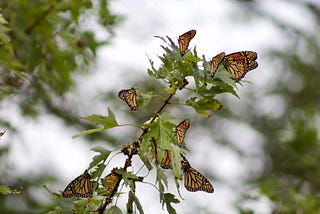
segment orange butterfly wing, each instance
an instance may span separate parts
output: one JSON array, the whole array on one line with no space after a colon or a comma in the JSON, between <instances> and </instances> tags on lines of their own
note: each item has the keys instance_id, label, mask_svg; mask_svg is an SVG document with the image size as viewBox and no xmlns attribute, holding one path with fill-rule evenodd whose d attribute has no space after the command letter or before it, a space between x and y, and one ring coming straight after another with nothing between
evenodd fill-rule
<instances>
[{"instance_id":1,"label":"orange butterfly wing","mask_svg":"<svg viewBox=\"0 0 320 214\"><path fill-rule=\"evenodd\" d=\"M127 103L127 104L130 108L131 111L136 111L138 109L137 98L136 90L132 87L131 89L124 89L118 92L118 97Z\"/></svg>"},{"instance_id":2,"label":"orange butterfly wing","mask_svg":"<svg viewBox=\"0 0 320 214\"><path fill-rule=\"evenodd\" d=\"M182 158L181 164L184 175L184 185L187 190L192 192L199 191L204 191L209 193L213 193L214 191L214 189L212 185L206 177L205 177L199 172L196 169L192 168L190 164L186 158L182 155L183 160Z\"/></svg>"},{"instance_id":3,"label":"orange butterfly wing","mask_svg":"<svg viewBox=\"0 0 320 214\"><path fill-rule=\"evenodd\" d=\"M112 172L106 176L102 179L102 185L106 188L108 196L109 195L114 191L114 189L116 186L119 180L120 179L118 175L117 175L113 172Z\"/></svg>"},{"instance_id":4,"label":"orange butterfly wing","mask_svg":"<svg viewBox=\"0 0 320 214\"><path fill-rule=\"evenodd\" d=\"M162 158L160 162L160 166L165 169L172 169L172 165L170 155L171 157L171 154L169 150L165 150L165 154L163 158Z\"/></svg>"},{"instance_id":5,"label":"orange butterfly wing","mask_svg":"<svg viewBox=\"0 0 320 214\"><path fill-rule=\"evenodd\" d=\"M71 182L68 185L65 189L62 194L62 196L67 198L74 197L80 197L84 198L88 197L92 197L92 187L93 185L91 181L91 177L87 170L84 173L76 178Z\"/></svg>"},{"instance_id":6,"label":"orange butterfly wing","mask_svg":"<svg viewBox=\"0 0 320 214\"><path fill-rule=\"evenodd\" d=\"M190 127L190 120L188 119L186 119L181 122L181 123L176 126L176 136L179 148L180 147L181 147L184 140L187 129Z\"/></svg>"},{"instance_id":7,"label":"orange butterfly wing","mask_svg":"<svg viewBox=\"0 0 320 214\"><path fill-rule=\"evenodd\" d=\"M226 53L222 52L212 58L211 63L211 65L210 72L212 78L214 76L219 65L223 60L225 56L225 54Z\"/></svg>"},{"instance_id":8,"label":"orange butterfly wing","mask_svg":"<svg viewBox=\"0 0 320 214\"><path fill-rule=\"evenodd\" d=\"M196 30L191 30L179 36L178 42L179 46L179 50L182 55L185 53L188 48L190 42L194 37L196 34Z\"/></svg>"},{"instance_id":9,"label":"orange butterfly wing","mask_svg":"<svg viewBox=\"0 0 320 214\"><path fill-rule=\"evenodd\" d=\"M225 56L223 60L224 65L227 71L231 73L232 77L237 81L241 80L246 74L248 72L253 69L257 68L258 64L255 60L257 59L257 53L253 51L240 51L242 52L238 52L230 54Z\"/></svg>"}]
</instances>

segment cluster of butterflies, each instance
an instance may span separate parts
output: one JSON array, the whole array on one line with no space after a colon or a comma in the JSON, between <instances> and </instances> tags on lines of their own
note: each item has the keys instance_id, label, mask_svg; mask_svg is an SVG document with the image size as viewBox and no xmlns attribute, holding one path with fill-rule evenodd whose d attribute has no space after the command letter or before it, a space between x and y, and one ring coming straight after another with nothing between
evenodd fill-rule
<instances>
[{"instance_id":1,"label":"cluster of butterflies","mask_svg":"<svg viewBox=\"0 0 320 214\"><path fill-rule=\"evenodd\" d=\"M62 196L66 198L75 197L88 198L92 197L94 184L92 180L91 176L87 170L85 170L85 172L79 176L74 179L74 180L70 182L62 193ZM120 178L113 172L112 172L106 176L102 179L102 185L106 188L107 192L107 195L111 195L111 194L116 186L116 185Z\"/></svg>"},{"instance_id":2,"label":"cluster of butterflies","mask_svg":"<svg viewBox=\"0 0 320 214\"><path fill-rule=\"evenodd\" d=\"M220 64L223 64L225 68L231 75L234 80L237 81L241 80L246 74L248 72L258 67L258 63L255 61L257 58L257 53L253 51L242 51L233 53L226 55L225 56L225 52L222 52L212 58L211 63L210 73L213 78ZM191 30L181 35L180 35L178 40L179 50L183 56L188 49L188 47L190 42L196 34L196 30Z\"/></svg>"},{"instance_id":3,"label":"cluster of butterflies","mask_svg":"<svg viewBox=\"0 0 320 214\"><path fill-rule=\"evenodd\" d=\"M236 81L240 81L246 74L248 72L258 67L258 63L256 61L257 57L257 53L253 51L241 51L226 55L225 52L221 52L212 58L211 63L210 74L213 78L220 64L223 64L226 70L231 74L232 78ZM118 96L121 99L129 106L131 111L136 111L138 108L137 95L136 91L133 87L129 89L124 89L119 91ZM190 41L193 39L196 34L196 30L191 30L179 36L178 40L179 50L182 56L184 55L188 49Z\"/></svg>"},{"instance_id":4,"label":"cluster of butterflies","mask_svg":"<svg viewBox=\"0 0 320 214\"><path fill-rule=\"evenodd\" d=\"M181 167L183 171L184 177L184 185L187 190L192 192L199 191L204 191L210 193L214 192L214 188L207 178L191 166L188 160L181 153ZM88 198L92 197L94 184L92 180L91 176L86 169L85 172L70 182L62 193L62 196L67 198L74 197ZM190 126L190 119L186 119L177 125L175 129L178 146L181 147L184 141L186 132ZM113 172L112 172L106 176L102 179L102 184L106 189L109 195L113 192L120 177ZM172 165L170 157L171 155L169 150L165 150L165 155L160 162L160 166L165 169L172 169ZM157 152L155 141L153 141L153 146L154 156L157 157L156 150Z\"/></svg>"},{"instance_id":5,"label":"cluster of butterflies","mask_svg":"<svg viewBox=\"0 0 320 214\"><path fill-rule=\"evenodd\" d=\"M246 74L248 72L258 67L258 63L256 61L257 57L257 53L253 51L241 51L226 55L224 51L213 57L211 62L210 74L213 78L220 64L222 64L231 75L234 80L237 81L241 80ZM189 191L204 191L210 193L214 192L214 189L209 180L191 166L188 160L181 153L181 165L184 175L184 186ZM87 170L82 174L69 183L62 193L63 197L84 197L82 198L92 197L93 191L93 182L91 181L91 177ZM131 111L136 111L138 108L137 95L136 90L133 88L120 90L117 96L127 103ZM184 55L188 49L190 41L193 39L196 34L196 30L191 30L179 36L178 40L179 50L182 56ZM176 126L176 136L179 148L182 146L186 132L190 125L190 120L186 119ZM111 193L119 179L117 175L112 172L102 180L102 185L106 188L108 193ZM165 150L165 154L159 165L165 169L172 169L172 165L170 157L171 155L169 150ZM153 141L153 149L156 158L156 148L155 141Z\"/></svg>"},{"instance_id":6,"label":"cluster of butterflies","mask_svg":"<svg viewBox=\"0 0 320 214\"><path fill-rule=\"evenodd\" d=\"M209 193L213 193L214 189L212 185L207 178L191 166L189 162L186 158L186 157L181 154L181 167L183 172L184 178L184 185L187 190L192 192L199 191L204 191ZM182 147L186 132L190 126L190 120L188 119L184 119L181 123L177 125L175 129L177 142L178 142L178 147ZM160 162L160 166L165 169L172 169L172 165L171 160L170 158L171 154L169 150L165 150L165 154L163 158L162 158ZM157 158L155 141L153 139L152 149L153 147L154 156Z\"/></svg>"}]
</instances>

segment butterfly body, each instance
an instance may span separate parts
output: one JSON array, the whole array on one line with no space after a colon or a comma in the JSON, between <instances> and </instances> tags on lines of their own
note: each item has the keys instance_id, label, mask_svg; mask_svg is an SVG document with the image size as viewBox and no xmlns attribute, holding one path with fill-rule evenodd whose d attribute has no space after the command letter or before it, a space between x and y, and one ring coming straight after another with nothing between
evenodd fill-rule
<instances>
[{"instance_id":1,"label":"butterfly body","mask_svg":"<svg viewBox=\"0 0 320 214\"><path fill-rule=\"evenodd\" d=\"M127 103L127 104L130 108L131 111L136 111L138 109L137 98L136 90L133 87L129 89L124 89L118 92L118 97Z\"/></svg>"},{"instance_id":2,"label":"butterfly body","mask_svg":"<svg viewBox=\"0 0 320 214\"><path fill-rule=\"evenodd\" d=\"M190 42L194 37L196 34L196 30L191 30L179 36L178 42L179 46L179 50L182 55L185 53L188 48Z\"/></svg>"},{"instance_id":3,"label":"butterfly body","mask_svg":"<svg viewBox=\"0 0 320 214\"><path fill-rule=\"evenodd\" d=\"M85 198L92 197L92 186L91 177L87 170L84 173L76 178L70 183L68 185L65 189L62 194L62 196L67 198L74 197L78 197Z\"/></svg>"}]
</instances>

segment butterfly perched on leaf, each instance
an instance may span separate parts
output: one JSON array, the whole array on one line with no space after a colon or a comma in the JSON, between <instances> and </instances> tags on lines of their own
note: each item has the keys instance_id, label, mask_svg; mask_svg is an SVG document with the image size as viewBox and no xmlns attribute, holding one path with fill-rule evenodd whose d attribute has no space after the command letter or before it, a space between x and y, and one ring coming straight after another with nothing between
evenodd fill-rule
<instances>
[{"instance_id":1,"label":"butterfly perched on leaf","mask_svg":"<svg viewBox=\"0 0 320 214\"><path fill-rule=\"evenodd\" d=\"M160 166L165 169L172 169L172 165L170 155L171 157L171 154L169 150L165 150L165 153L163 157L160 162Z\"/></svg>"},{"instance_id":2,"label":"butterfly perched on leaf","mask_svg":"<svg viewBox=\"0 0 320 214\"><path fill-rule=\"evenodd\" d=\"M181 123L176 126L176 136L179 148L180 147L181 147L184 140L187 129L190 127L190 120L188 119L186 119L181 122Z\"/></svg>"},{"instance_id":3,"label":"butterfly perched on leaf","mask_svg":"<svg viewBox=\"0 0 320 214\"><path fill-rule=\"evenodd\" d=\"M91 177L87 170L82 174L69 183L65 189L62 194L62 196L67 198L74 197L78 197L85 198L92 197L92 188L93 184L91 180Z\"/></svg>"},{"instance_id":4,"label":"butterfly perched on leaf","mask_svg":"<svg viewBox=\"0 0 320 214\"><path fill-rule=\"evenodd\" d=\"M181 154L182 158L181 165L183 171L184 177L184 185L187 190L192 192L201 191L212 193L214 192L214 189L212 185L206 177L205 177L199 172L196 169L192 168L190 164L186 158L182 155Z\"/></svg>"},{"instance_id":5,"label":"butterfly perched on leaf","mask_svg":"<svg viewBox=\"0 0 320 214\"><path fill-rule=\"evenodd\" d=\"M222 52L218 54L212 58L211 63L211 65L210 72L212 78L215 74L218 67L222 62L225 56L225 54L226 53Z\"/></svg>"},{"instance_id":6,"label":"butterfly perched on leaf","mask_svg":"<svg viewBox=\"0 0 320 214\"><path fill-rule=\"evenodd\" d=\"M102 184L105 187L107 191L108 196L109 195L114 191L114 189L116 186L120 178L120 177L113 172L112 172L106 176L102 179L101 178Z\"/></svg>"},{"instance_id":7,"label":"butterfly perched on leaf","mask_svg":"<svg viewBox=\"0 0 320 214\"><path fill-rule=\"evenodd\" d=\"M240 51L242 52L237 52L226 55L224 57L222 62L229 73L231 73L232 77L235 81L238 81L242 79L246 74L248 72L258 67L258 63L255 61L257 58L257 53L253 51Z\"/></svg>"},{"instance_id":8,"label":"butterfly perched on leaf","mask_svg":"<svg viewBox=\"0 0 320 214\"><path fill-rule=\"evenodd\" d=\"M137 95L136 91L133 87L129 89L124 89L119 91L118 93L118 97L127 103L127 104L130 108L131 111L136 111L138 108L137 99Z\"/></svg>"},{"instance_id":9,"label":"butterfly perched on leaf","mask_svg":"<svg viewBox=\"0 0 320 214\"><path fill-rule=\"evenodd\" d=\"M196 30L191 30L179 36L178 42L179 46L179 50L182 55L185 53L188 48L190 42L194 37L196 34Z\"/></svg>"}]
</instances>

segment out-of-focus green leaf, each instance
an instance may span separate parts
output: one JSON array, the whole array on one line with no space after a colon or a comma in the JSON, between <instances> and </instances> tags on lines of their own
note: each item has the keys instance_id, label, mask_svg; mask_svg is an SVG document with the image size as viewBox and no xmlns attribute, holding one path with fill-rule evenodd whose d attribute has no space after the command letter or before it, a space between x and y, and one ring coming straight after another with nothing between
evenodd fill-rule
<instances>
[{"instance_id":1,"label":"out-of-focus green leaf","mask_svg":"<svg viewBox=\"0 0 320 214\"><path fill-rule=\"evenodd\" d=\"M4 195L12 194L16 195L14 194L20 194L22 193L22 189L19 189L13 188L9 186L4 185L0 185L0 193Z\"/></svg>"},{"instance_id":2,"label":"out-of-focus green leaf","mask_svg":"<svg viewBox=\"0 0 320 214\"><path fill-rule=\"evenodd\" d=\"M111 206L110 208L106 209L106 214L122 214L122 212L120 208L116 206Z\"/></svg>"},{"instance_id":3,"label":"out-of-focus green leaf","mask_svg":"<svg viewBox=\"0 0 320 214\"><path fill-rule=\"evenodd\" d=\"M4 132L0 132L0 137L2 137L5 133L7 131L2 131Z\"/></svg>"}]
</instances>

